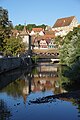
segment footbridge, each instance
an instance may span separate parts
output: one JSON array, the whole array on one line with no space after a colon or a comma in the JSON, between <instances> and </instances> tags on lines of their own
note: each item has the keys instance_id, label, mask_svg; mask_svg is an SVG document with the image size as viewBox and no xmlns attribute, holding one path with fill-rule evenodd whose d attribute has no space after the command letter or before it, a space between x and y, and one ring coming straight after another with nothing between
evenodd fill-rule
<instances>
[{"instance_id":1,"label":"footbridge","mask_svg":"<svg viewBox=\"0 0 80 120\"><path fill-rule=\"evenodd\" d=\"M50 49L46 48L48 49L34 49L33 51L33 55L31 56L36 56L38 58L37 61L38 62L54 62L52 63L57 62L59 62L59 52L57 48L48 48Z\"/></svg>"},{"instance_id":2,"label":"footbridge","mask_svg":"<svg viewBox=\"0 0 80 120\"><path fill-rule=\"evenodd\" d=\"M58 48L46 48L42 49L38 48L39 49L34 49L32 50L34 54L35 53L37 55L42 56L46 56L44 55L49 56L55 56L59 55L59 51Z\"/></svg>"},{"instance_id":3,"label":"footbridge","mask_svg":"<svg viewBox=\"0 0 80 120\"><path fill-rule=\"evenodd\" d=\"M27 56L29 59L30 62L32 58L33 57L36 61L37 62L54 62L52 63L56 62L59 62L59 52L58 48L37 48L35 49L33 45L31 43L31 37L29 34L29 47L27 52ZM30 63L31 65L31 62Z\"/></svg>"}]
</instances>

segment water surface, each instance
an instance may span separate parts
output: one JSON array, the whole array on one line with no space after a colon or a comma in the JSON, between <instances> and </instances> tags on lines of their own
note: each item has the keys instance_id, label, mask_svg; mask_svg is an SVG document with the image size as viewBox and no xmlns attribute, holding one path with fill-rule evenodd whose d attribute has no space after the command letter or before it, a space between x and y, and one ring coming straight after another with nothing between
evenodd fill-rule
<instances>
[{"instance_id":1,"label":"water surface","mask_svg":"<svg viewBox=\"0 0 80 120\"><path fill-rule=\"evenodd\" d=\"M37 99L52 95L59 94L67 92L61 85L61 80L58 72L59 66L55 64L47 63L41 63L34 69L30 68L25 70L18 70L0 75L0 120L79 120L79 114L80 116L79 109L79 98L77 102L75 99L67 98L60 98L58 99L56 98L51 101L50 101L43 103L32 103L29 101L34 101Z\"/></svg>"}]
</instances>

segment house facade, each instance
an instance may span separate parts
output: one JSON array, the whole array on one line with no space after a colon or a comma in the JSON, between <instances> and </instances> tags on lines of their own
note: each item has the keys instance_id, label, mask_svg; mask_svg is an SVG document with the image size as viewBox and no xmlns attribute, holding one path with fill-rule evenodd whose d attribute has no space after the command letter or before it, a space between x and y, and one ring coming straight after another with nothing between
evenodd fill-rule
<instances>
[{"instance_id":1,"label":"house facade","mask_svg":"<svg viewBox=\"0 0 80 120\"><path fill-rule=\"evenodd\" d=\"M51 40L48 45L48 48L55 48L56 46L55 42L53 41L55 40Z\"/></svg>"},{"instance_id":2,"label":"house facade","mask_svg":"<svg viewBox=\"0 0 80 120\"><path fill-rule=\"evenodd\" d=\"M21 40L25 43L26 47L26 51L28 49L29 43L29 34L26 29L26 27L25 25L23 29L19 34L19 36L23 39Z\"/></svg>"},{"instance_id":3,"label":"house facade","mask_svg":"<svg viewBox=\"0 0 80 120\"><path fill-rule=\"evenodd\" d=\"M55 36L53 31L52 30L50 31L44 31L44 35L42 36L38 35L37 37L35 36L33 44L34 44L34 49L44 49L53 48L53 42L51 41L54 41Z\"/></svg>"},{"instance_id":4,"label":"house facade","mask_svg":"<svg viewBox=\"0 0 80 120\"><path fill-rule=\"evenodd\" d=\"M13 36L20 36L25 44L26 44L26 49L28 48L29 40L29 35L31 35L32 44L34 47L34 49L43 49L47 48L45 49L55 48L56 46L55 37L59 36L63 37L63 36L67 35L67 33L73 30L73 28L78 26L79 25L80 28L80 25L78 23L78 21L76 17L74 16L69 16L71 17L67 17L58 19L57 20L53 26L52 29L50 26L46 26L46 27L45 31L43 28L33 28L32 31L28 31L27 32L26 27L25 25L23 30L18 32L17 30L13 31Z\"/></svg>"},{"instance_id":5,"label":"house facade","mask_svg":"<svg viewBox=\"0 0 80 120\"><path fill-rule=\"evenodd\" d=\"M48 48L48 45L45 39L40 40L40 44L39 42L40 46L40 49Z\"/></svg>"}]
</instances>

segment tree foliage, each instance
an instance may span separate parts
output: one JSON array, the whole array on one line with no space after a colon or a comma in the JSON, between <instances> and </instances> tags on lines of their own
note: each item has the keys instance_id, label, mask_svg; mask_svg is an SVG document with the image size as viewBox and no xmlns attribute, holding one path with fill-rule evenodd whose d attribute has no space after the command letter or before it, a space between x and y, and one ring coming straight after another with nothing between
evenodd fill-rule
<instances>
[{"instance_id":1,"label":"tree foliage","mask_svg":"<svg viewBox=\"0 0 80 120\"><path fill-rule=\"evenodd\" d=\"M26 29L30 31L33 29L31 28L41 28L45 29L46 27L47 26L43 24L41 25L31 24L27 24ZM24 26L25 25L18 24L20 25L16 25L15 28L16 29L20 31L21 30L23 30Z\"/></svg>"},{"instance_id":2,"label":"tree foliage","mask_svg":"<svg viewBox=\"0 0 80 120\"><path fill-rule=\"evenodd\" d=\"M25 52L25 47L26 47L24 43L23 43L21 38L9 37L11 38L6 38L4 41L5 45L4 43L4 53L8 55L11 54L15 56L21 53Z\"/></svg>"},{"instance_id":3,"label":"tree foliage","mask_svg":"<svg viewBox=\"0 0 80 120\"><path fill-rule=\"evenodd\" d=\"M16 25L15 28L17 30L22 31L24 27L24 25L18 24L20 25Z\"/></svg>"},{"instance_id":4,"label":"tree foliage","mask_svg":"<svg viewBox=\"0 0 80 120\"><path fill-rule=\"evenodd\" d=\"M2 8L1 6L0 8L0 51L3 51L4 54L11 55L18 55L16 54L21 53L25 51L25 44L23 43L21 38L16 38L11 36L11 29L13 28L12 25L11 21L9 21L8 15L8 11L7 10ZM23 27L22 28L24 27L20 25L19 25L19 28Z\"/></svg>"},{"instance_id":5,"label":"tree foliage","mask_svg":"<svg viewBox=\"0 0 80 120\"><path fill-rule=\"evenodd\" d=\"M3 41L5 38L9 38L11 34L11 32L12 24L10 20L9 22L8 15L8 11L7 10L2 8L1 6L0 8L0 50L3 50Z\"/></svg>"},{"instance_id":6,"label":"tree foliage","mask_svg":"<svg viewBox=\"0 0 80 120\"><path fill-rule=\"evenodd\" d=\"M61 47L64 41L62 37L61 36L57 36L55 39L55 43L59 49L60 45Z\"/></svg>"},{"instance_id":7,"label":"tree foliage","mask_svg":"<svg viewBox=\"0 0 80 120\"><path fill-rule=\"evenodd\" d=\"M65 36L64 42L60 50L60 55L61 63L68 64L66 65L70 66L76 62L78 59L79 61L80 55L80 28L74 28L73 31L69 32L66 37Z\"/></svg>"},{"instance_id":8,"label":"tree foliage","mask_svg":"<svg viewBox=\"0 0 80 120\"><path fill-rule=\"evenodd\" d=\"M37 26L35 24L29 24L26 26L27 30L31 31L33 27L34 28Z\"/></svg>"}]
</instances>

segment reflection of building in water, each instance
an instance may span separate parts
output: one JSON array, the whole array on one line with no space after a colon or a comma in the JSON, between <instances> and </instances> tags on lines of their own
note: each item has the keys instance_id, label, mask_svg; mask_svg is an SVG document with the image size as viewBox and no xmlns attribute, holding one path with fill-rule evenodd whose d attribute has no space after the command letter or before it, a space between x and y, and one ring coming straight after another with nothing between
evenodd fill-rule
<instances>
[{"instance_id":1,"label":"reflection of building in water","mask_svg":"<svg viewBox=\"0 0 80 120\"><path fill-rule=\"evenodd\" d=\"M52 65L54 64L45 63L41 63L39 67L37 67L38 71L41 72L47 71L48 72L57 72L57 66Z\"/></svg>"},{"instance_id":2,"label":"reflection of building in water","mask_svg":"<svg viewBox=\"0 0 80 120\"><path fill-rule=\"evenodd\" d=\"M25 105L26 103L26 101L28 93L28 86L24 86L23 89L22 93L24 101Z\"/></svg>"},{"instance_id":3,"label":"reflection of building in water","mask_svg":"<svg viewBox=\"0 0 80 120\"><path fill-rule=\"evenodd\" d=\"M29 91L29 89L27 85L23 87L23 92L22 90L23 94L28 95Z\"/></svg>"},{"instance_id":4,"label":"reflection of building in water","mask_svg":"<svg viewBox=\"0 0 80 120\"><path fill-rule=\"evenodd\" d=\"M32 80L32 74L30 73L26 75L25 74L23 78L24 78L23 82L24 80L24 85L22 89L22 94L24 101L25 104L26 102L27 96L29 95L34 87Z\"/></svg>"},{"instance_id":5,"label":"reflection of building in water","mask_svg":"<svg viewBox=\"0 0 80 120\"><path fill-rule=\"evenodd\" d=\"M58 66L56 65L51 64L47 63L41 63L39 67L37 67L38 73L39 74L35 74L33 79L34 81L34 83L35 87L33 88L35 88L34 91L46 89L44 90L51 90L55 93L53 94L65 92L61 87L60 82L58 75L57 68L58 70Z\"/></svg>"},{"instance_id":6,"label":"reflection of building in water","mask_svg":"<svg viewBox=\"0 0 80 120\"><path fill-rule=\"evenodd\" d=\"M47 90L51 90L55 93L62 93L63 91L63 90L58 82L59 82L59 78L57 77L50 78L50 77L45 78L43 77L34 77L33 82L34 80L34 89L33 90L34 92L39 91Z\"/></svg>"},{"instance_id":7,"label":"reflection of building in water","mask_svg":"<svg viewBox=\"0 0 80 120\"><path fill-rule=\"evenodd\" d=\"M23 91L22 89L24 101L26 104L26 99L27 97L31 92L44 91L50 90L53 91L54 94L66 92L61 88L60 83L60 82L57 71L54 70L53 66L45 66L41 66L41 69L39 66L38 72L33 75L31 73L27 75L24 77L25 81L25 85L23 87ZM51 70L50 68L48 72L48 68L50 67L51 67ZM56 70L57 70L57 69L55 66ZM45 68L47 67L47 69Z\"/></svg>"}]
</instances>

